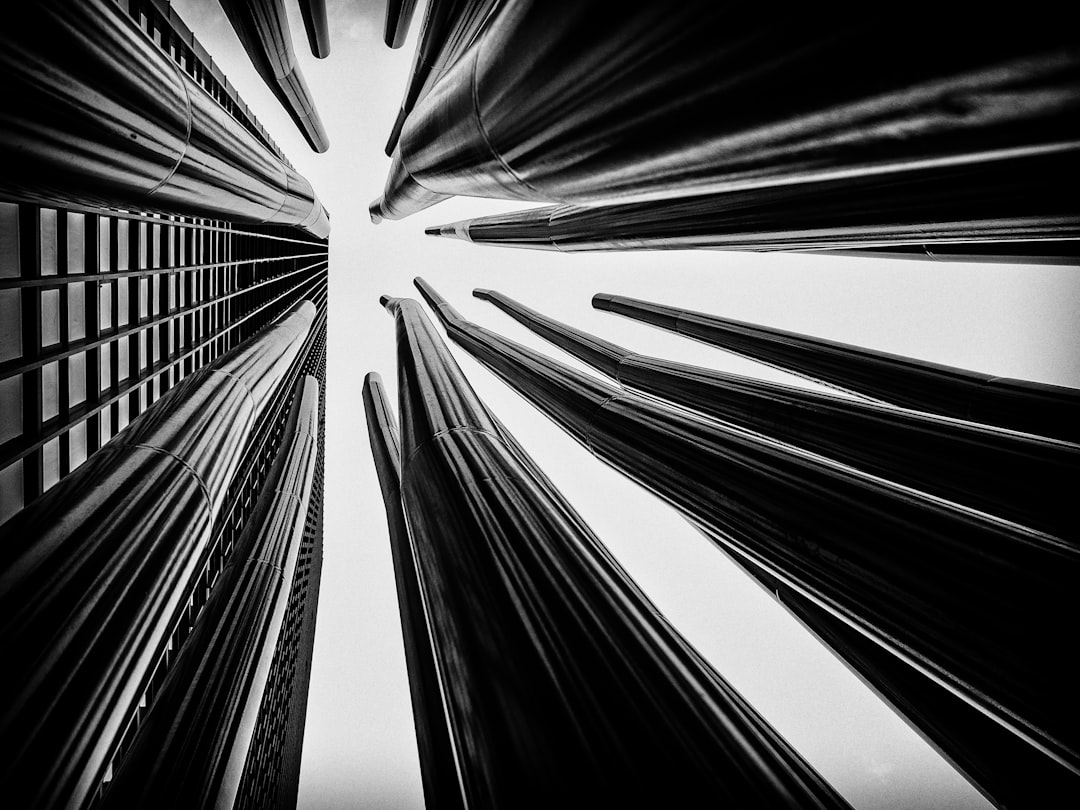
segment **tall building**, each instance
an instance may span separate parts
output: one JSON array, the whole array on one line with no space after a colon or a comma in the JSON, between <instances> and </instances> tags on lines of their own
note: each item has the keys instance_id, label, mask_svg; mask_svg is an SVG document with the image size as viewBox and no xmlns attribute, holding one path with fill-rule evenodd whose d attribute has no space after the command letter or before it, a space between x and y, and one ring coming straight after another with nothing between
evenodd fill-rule
<instances>
[{"instance_id":1,"label":"tall building","mask_svg":"<svg viewBox=\"0 0 1080 810\"><path fill-rule=\"evenodd\" d=\"M122 805L135 787L156 806L191 806L189 795L235 807L290 807L295 805L322 560L323 443L329 218L309 182L294 169L192 34L165 1L40 3L8 21L0 35L0 72L9 95L0 118L0 609L8 699L0 721L6 790L15 807ZM180 698L190 692L221 699L212 713ZM184 790L166 792L188 768Z\"/></svg>"}]
</instances>

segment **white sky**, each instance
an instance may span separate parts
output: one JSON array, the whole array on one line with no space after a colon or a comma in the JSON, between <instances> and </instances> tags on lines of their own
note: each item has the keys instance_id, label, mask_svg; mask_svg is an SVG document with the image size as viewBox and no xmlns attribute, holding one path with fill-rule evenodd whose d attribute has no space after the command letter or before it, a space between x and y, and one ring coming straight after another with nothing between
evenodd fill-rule
<instances>
[{"instance_id":1,"label":"white sky","mask_svg":"<svg viewBox=\"0 0 1080 810\"><path fill-rule=\"evenodd\" d=\"M383 0L329 0L331 56L320 62L309 55L298 8L287 0L297 55L331 139L329 153L314 155L251 67L215 0L174 0L174 5L299 171L311 180L331 216L325 555L298 807L419 808L423 805L384 512L370 456L361 400L363 375L378 370L393 397L397 395L393 321L377 303L380 293L420 298L410 282L420 274L468 318L576 365L493 307L470 296L474 286L495 289L554 317L646 354L802 384L793 377L626 319L592 310L589 300L596 291L629 295L992 373L1080 387L1080 355L1075 346L1080 313L1080 280L1076 268L976 265L694 251L567 255L476 246L423 236L423 227L524 206L488 200L454 199L402 221L371 226L366 205L381 192L389 162L382 150L403 94L423 9L418 7L410 40L397 52L381 44ZM667 617L856 808L981 808L989 805L863 685L670 508L590 455L458 348L451 349L481 397L532 455Z\"/></svg>"}]
</instances>

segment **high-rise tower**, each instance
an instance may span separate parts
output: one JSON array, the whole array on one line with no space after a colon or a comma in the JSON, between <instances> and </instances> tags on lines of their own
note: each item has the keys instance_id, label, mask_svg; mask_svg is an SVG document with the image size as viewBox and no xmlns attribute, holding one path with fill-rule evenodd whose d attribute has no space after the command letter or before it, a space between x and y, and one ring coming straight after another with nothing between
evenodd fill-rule
<instances>
[{"instance_id":1,"label":"high-rise tower","mask_svg":"<svg viewBox=\"0 0 1080 810\"><path fill-rule=\"evenodd\" d=\"M117 801L134 782L153 793L187 767L203 781L190 789L237 807L295 804L321 566L328 217L308 181L297 173L168 3L77 3L41 2L8 22L0 36L0 72L9 96L0 119L0 626L8 663L3 678L9 699L0 719L4 776L14 805L87 807ZM125 759L148 747L148 733L166 726L171 732L155 739L157 761L125 771ZM199 714L176 697L197 688L197 695L220 695L219 711Z\"/></svg>"}]
</instances>

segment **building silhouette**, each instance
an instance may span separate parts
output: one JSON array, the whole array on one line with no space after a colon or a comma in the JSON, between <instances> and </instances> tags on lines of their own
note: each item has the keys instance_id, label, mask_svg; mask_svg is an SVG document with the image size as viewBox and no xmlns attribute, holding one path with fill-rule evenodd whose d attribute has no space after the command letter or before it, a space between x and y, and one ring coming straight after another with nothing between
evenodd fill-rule
<instances>
[{"instance_id":1,"label":"building silhouette","mask_svg":"<svg viewBox=\"0 0 1080 810\"><path fill-rule=\"evenodd\" d=\"M174 806L292 807L296 798L321 568L328 216L307 180L296 171L167 2L79 3L43 2L10 19L0 34L0 71L8 96L0 121L0 632L7 652L3 683L9 695L0 722L7 797L17 807Z\"/></svg>"}]
</instances>

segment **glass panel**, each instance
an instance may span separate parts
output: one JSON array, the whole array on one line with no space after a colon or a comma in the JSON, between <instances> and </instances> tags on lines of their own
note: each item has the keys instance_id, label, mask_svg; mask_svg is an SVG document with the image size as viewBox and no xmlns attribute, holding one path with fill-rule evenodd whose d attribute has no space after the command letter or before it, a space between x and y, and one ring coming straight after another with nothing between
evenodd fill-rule
<instances>
[{"instance_id":1,"label":"glass panel","mask_svg":"<svg viewBox=\"0 0 1080 810\"><path fill-rule=\"evenodd\" d=\"M59 438L54 438L43 445L42 450L43 491L47 491L59 481Z\"/></svg>"},{"instance_id":2,"label":"glass panel","mask_svg":"<svg viewBox=\"0 0 1080 810\"><path fill-rule=\"evenodd\" d=\"M157 224L150 225L152 235L148 245L149 252L151 253L151 267L156 268L160 267L161 245L161 226Z\"/></svg>"},{"instance_id":3,"label":"glass panel","mask_svg":"<svg viewBox=\"0 0 1080 810\"><path fill-rule=\"evenodd\" d=\"M99 356L99 374L100 390L104 391L111 386L111 354L112 356L111 344L105 344L100 347Z\"/></svg>"},{"instance_id":4,"label":"glass panel","mask_svg":"<svg viewBox=\"0 0 1080 810\"><path fill-rule=\"evenodd\" d=\"M39 212L40 234L40 272L44 276L57 274L57 213L54 209L42 208Z\"/></svg>"},{"instance_id":5,"label":"glass panel","mask_svg":"<svg viewBox=\"0 0 1080 810\"><path fill-rule=\"evenodd\" d=\"M22 339L21 298L20 291L16 289L0 290L0 362L22 356Z\"/></svg>"},{"instance_id":6,"label":"glass panel","mask_svg":"<svg viewBox=\"0 0 1080 810\"><path fill-rule=\"evenodd\" d=\"M81 421L72 427L68 433L69 443L69 470L73 470L87 460L87 429L85 421Z\"/></svg>"},{"instance_id":7,"label":"glass panel","mask_svg":"<svg viewBox=\"0 0 1080 810\"><path fill-rule=\"evenodd\" d=\"M68 339L72 341L83 339L86 335L85 322L85 282L78 282L67 285L68 305Z\"/></svg>"},{"instance_id":8,"label":"glass panel","mask_svg":"<svg viewBox=\"0 0 1080 810\"><path fill-rule=\"evenodd\" d=\"M99 286L99 329L103 331L111 329L113 324L112 315L112 307L113 291L115 282L102 282Z\"/></svg>"},{"instance_id":9,"label":"glass panel","mask_svg":"<svg viewBox=\"0 0 1080 810\"><path fill-rule=\"evenodd\" d=\"M148 250L147 229L147 223L142 221L137 223L138 244L137 247L137 269L143 269L147 268L147 254Z\"/></svg>"},{"instance_id":10,"label":"glass panel","mask_svg":"<svg viewBox=\"0 0 1080 810\"><path fill-rule=\"evenodd\" d=\"M58 415L58 362L51 362L43 366L41 370L42 400L42 421L46 421Z\"/></svg>"},{"instance_id":11,"label":"glass panel","mask_svg":"<svg viewBox=\"0 0 1080 810\"><path fill-rule=\"evenodd\" d=\"M70 356L68 360L68 399L69 407L73 407L85 401L86 397L86 356L85 352Z\"/></svg>"},{"instance_id":12,"label":"glass panel","mask_svg":"<svg viewBox=\"0 0 1080 810\"><path fill-rule=\"evenodd\" d=\"M117 371L119 380L124 380L128 378L129 372L129 338L125 336L118 341L118 366Z\"/></svg>"},{"instance_id":13,"label":"glass panel","mask_svg":"<svg viewBox=\"0 0 1080 810\"><path fill-rule=\"evenodd\" d=\"M117 432L121 431L128 425L129 421L128 399L126 395L118 399L118 425Z\"/></svg>"},{"instance_id":14,"label":"glass panel","mask_svg":"<svg viewBox=\"0 0 1080 810\"><path fill-rule=\"evenodd\" d=\"M41 293L41 347L46 347L58 344L60 339L59 328L59 313L60 291L56 289L43 289Z\"/></svg>"},{"instance_id":15,"label":"glass panel","mask_svg":"<svg viewBox=\"0 0 1080 810\"><path fill-rule=\"evenodd\" d=\"M0 277L16 277L21 276L19 242L19 210L18 205L14 203L0 202Z\"/></svg>"},{"instance_id":16,"label":"glass panel","mask_svg":"<svg viewBox=\"0 0 1080 810\"><path fill-rule=\"evenodd\" d=\"M143 277L138 279L138 297L139 317L144 318L148 315L149 307L149 282L147 278Z\"/></svg>"},{"instance_id":17,"label":"glass panel","mask_svg":"<svg viewBox=\"0 0 1080 810\"><path fill-rule=\"evenodd\" d=\"M129 292L130 284L129 280L125 278L117 281L118 288L117 313L117 322L118 326L124 326L129 324Z\"/></svg>"},{"instance_id":18,"label":"glass panel","mask_svg":"<svg viewBox=\"0 0 1080 810\"><path fill-rule=\"evenodd\" d=\"M80 274L85 272L85 215L80 213L67 212L67 273L72 274Z\"/></svg>"},{"instance_id":19,"label":"glass panel","mask_svg":"<svg viewBox=\"0 0 1080 810\"><path fill-rule=\"evenodd\" d=\"M110 272L110 267L111 246L110 243L110 226L111 218L104 216L100 216L98 220L98 266L99 272Z\"/></svg>"},{"instance_id":20,"label":"glass panel","mask_svg":"<svg viewBox=\"0 0 1080 810\"><path fill-rule=\"evenodd\" d=\"M103 448L112 437L111 422L111 407L106 407L100 412L99 427L99 443Z\"/></svg>"},{"instance_id":21,"label":"glass panel","mask_svg":"<svg viewBox=\"0 0 1080 810\"><path fill-rule=\"evenodd\" d=\"M123 271L129 269L129 220L119 219L117 221L118 244L117 249L117 269Z\"/></svg>"},{"instance_id":22,"label":"glass panel","mask_svg":"<svg viewBox=\"0 0 1080 810\"><path fill-rule=\"evenodd\" d=\"M3 523L23 507L24 503L23 476L23 465L21 459L0 471L0 523Z\"/></svg>"},{"instance_id":23,"label":"glass panel","mask_svg":"<svg viewBox=\"0 0 1080 810\"><path fill-rule=\"evenodd\" d=\"M14 376L0 380L0 444L21 435L23 418L23 396L22 375L18 374Z\"/></svg>"}]
</instances>

